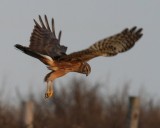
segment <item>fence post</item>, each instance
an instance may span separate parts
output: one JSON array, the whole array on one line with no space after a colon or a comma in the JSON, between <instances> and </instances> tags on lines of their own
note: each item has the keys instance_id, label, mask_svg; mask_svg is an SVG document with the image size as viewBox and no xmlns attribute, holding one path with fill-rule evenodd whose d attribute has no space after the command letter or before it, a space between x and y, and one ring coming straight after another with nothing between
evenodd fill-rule
<instances>
[{"instance_id":1,"label":"fence post","mask_svg":"<svg viewBox=\"0 0 160 128\"><path fill-rule=\"evenodd\" d=\"M139 97L129 97L129 105L128 110L128 114L127 118L128 116L127 123L127 128L138 128L139 117L140 111L140 101Z\"/></svg>"},{"instance_id":2,"label":"fence post","mask_svg":"<svg viewBox=\"0 0 160 128\"><path fill-rule=\"evenodd\" d=\"M26 101L28 102L23 102L22 105L22 109L21 113L22 111L21 118L21 122L22 128L33 128L33 124L34 110L34 105L33 101Z\"/></svg>"}]
</instances>

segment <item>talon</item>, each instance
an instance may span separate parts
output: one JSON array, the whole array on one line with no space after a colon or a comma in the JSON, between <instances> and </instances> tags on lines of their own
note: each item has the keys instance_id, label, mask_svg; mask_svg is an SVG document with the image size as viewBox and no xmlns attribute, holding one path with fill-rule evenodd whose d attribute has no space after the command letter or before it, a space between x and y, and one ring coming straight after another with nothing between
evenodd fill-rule
<instances>
[{"instance_id":1,"label":"talon","mask_svg":"<svg viewBox=\"0 0 160 128\"><path fill-rule=\"evenodd\" d=\"M45 94L45 98L49 98L53 96L53 92L46 92Z\"/></svg>"},{"instance_id":2,"label":"talon","mask_svg":"<svg viewBox=\"0 0 160 128\"><path fill-rule=\"evenodd\" d=\"M45 98L49 98L53 96L53 90L52 83L53 82L49 81L47 83L47 89L45 94Z\"/></svg>"}]
</instances>

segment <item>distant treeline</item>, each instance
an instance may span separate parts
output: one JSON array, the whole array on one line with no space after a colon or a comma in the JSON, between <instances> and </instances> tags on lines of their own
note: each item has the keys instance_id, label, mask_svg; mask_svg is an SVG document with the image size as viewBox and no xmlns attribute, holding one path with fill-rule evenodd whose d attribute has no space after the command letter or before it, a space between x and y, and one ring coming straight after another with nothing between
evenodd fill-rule
<instances>
[{"instance_id":1,"label":"distant treeline","mask_svg":"<svg viewBox=\"0 0 160 128\"><path fill-rule=\"evenodd\" d=\"M64 86L56 91L55 97L48 100L42 99L35 100L33 93L30 97L30 101L34 104L34 111L33 124L34 128L125 128L126 124L127 113L128 105L128 90L127 85L125 86L119 85L123 87L122 91L117 91L113 94L105 95L105 87L98 84L91 85L83 80L74 79L68 83ZM20 102L20 107L13 107L12 105L6 104L4 100L0 100L0 128L22 128L22 118L23 112L24 102L19 96ZM153 104L153 99L143 103L143 98L142 97L141 102L139 128L160 128L160 104Z\"/></svg>"}]
</instances>

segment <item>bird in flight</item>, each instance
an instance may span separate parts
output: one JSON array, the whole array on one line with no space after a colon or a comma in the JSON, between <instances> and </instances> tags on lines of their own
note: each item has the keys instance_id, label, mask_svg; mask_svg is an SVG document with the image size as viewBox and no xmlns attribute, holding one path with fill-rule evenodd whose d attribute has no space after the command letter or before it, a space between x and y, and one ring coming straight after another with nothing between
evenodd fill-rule
<instances>
[{"instance_id":1,"label":"bird in flight","mask_svg":"<svg viewBox=\"0 0 160 128\"><path fill-rule=\"evenodd\" d=\"M52 17L51 24L51 29L48 22L47 16L45 14L44 18L45 22L42 20L41 16L39 16L39 20L40 24L35 20L34 19L35 25L32 34L31 34L29 47L23 46L19 44L16 44L15 47L20 50L26 54L36 58L38 59L46 65L51 72L46 75L44 79L44 80L47 84L47 88L45 94L45 98L49 98L49 97L53 96L54 92L52 83L55 79L63 76L70 72L77 72L83 74L87 76L89 75L91 71L91 67L90 66L87 62L92 59L99 56L114 56L118 54L119 53L127 51L132 48L135 44L142 36L142 28L140 28L134 27L130 29L126 28L120 32L114 35L100 40L96 42L89 47L83 50L82 50L68 54L66 53L67 49L67 47L63 45L60 44L61 34L62 32L60 31L57 39L55 32L54 20Z\"/></svg>"}]
</instances>

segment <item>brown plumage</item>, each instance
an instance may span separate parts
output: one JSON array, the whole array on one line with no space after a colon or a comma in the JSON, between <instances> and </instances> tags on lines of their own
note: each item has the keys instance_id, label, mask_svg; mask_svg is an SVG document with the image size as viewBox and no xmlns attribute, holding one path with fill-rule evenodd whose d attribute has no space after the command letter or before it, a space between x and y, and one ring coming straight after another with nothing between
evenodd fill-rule
<instances>
[{"instance_id":1,"label":"brown plumage","mask_svg":"<svg viewBox=\"0 0 160 128\"><path fill-rule=\"evenodd\" d=\"M61 32L60 30L59 35L57 39L55 33L54 21L52 18L52 30L50 29L49 25L46 14L45 16L45 24L44 24L42 19L39 15L39 19L40 23L39 25L34 19L35 25L30 39L30 43L29 47L21 46L23 45L16 44L15 47L19 49L25 53L40 60L42 62L47 65L49 70L53 70L48 74L47 74L44 80L47 82L47 90L45 96L47 98L52 96L53 95L53 91L52 82L57 78L63 76L68 73L71 72L76 72L88 75L91 71L91 67L90 66L87 62L89 60L99 56L114 56L118 54L119 53L124 52L132 48L137 41L142 37L142 28L138 29L134 27L130 29L127 28L117 34L101 40L95 43L88 48L77 52L73 52L73 53L67 55L66 53L67 47L62 45L60 45Z\"/></svg>"},{"instance_id":2,"label":"brown plumage","mask_svg":"<svg viewBox=\"0 0 160 128\"><path fill-rule=\"evenodd\" d=\"M50 29L49 25L46 14L45 17L45 21L46 25L45 26L40 16L39 17L40 22L41 26L34 20L35 24L33 31L31 35L29 48L33 51L46 55L47 55L53 58L54 60L54 58L62 55L66 53L67 47L60 45L61 31L59 33L58 40L56 37L55 32L54 21L52 18L52 30Z\"/></svg>"}]
</instances>

